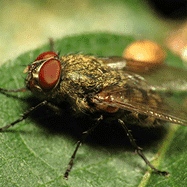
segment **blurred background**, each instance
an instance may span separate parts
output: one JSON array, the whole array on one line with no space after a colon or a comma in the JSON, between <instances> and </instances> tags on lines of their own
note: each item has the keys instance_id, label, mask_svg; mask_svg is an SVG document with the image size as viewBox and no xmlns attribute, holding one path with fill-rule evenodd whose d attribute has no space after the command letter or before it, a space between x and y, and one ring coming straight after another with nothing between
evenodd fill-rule
<instances>
[{"instance_id":1,"label":"blurred background","mask_svg":"<svg viewBox=\"0 0 187 187\"><path fill-rule=\"evenodd\" d=\"M47 0L37 0L33 1L29 0L0 1L0 63L2 63L9 59L11 59L26 51L36 48L47 42L49 37L56 39L61 38L68 35L92 32L107 32L131 35L138 39L151 39L170 48L184 59L185 59L185 49L187 45L187 25L186 21L187 11L187 0L175 0L177 1L165 0L160 1L154 0L146 0L142 1L138 0L129 0L125 1L121 0L105 0L101 1L97 0L55 0L51 1Z\"/></svg>"}]
</instances>

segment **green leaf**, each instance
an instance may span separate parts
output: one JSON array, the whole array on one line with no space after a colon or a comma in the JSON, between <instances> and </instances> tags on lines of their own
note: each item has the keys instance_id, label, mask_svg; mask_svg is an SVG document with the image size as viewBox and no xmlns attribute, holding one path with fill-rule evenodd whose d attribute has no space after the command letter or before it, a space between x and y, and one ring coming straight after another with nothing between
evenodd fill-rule
<instances>
[{"instance_id":1,"label":"green leaf","mask_svg":"<svg viewBox=\"0 0 187 187\"><path fill-rule=\"evenodd\" d=\"M171 127L167 135L162 138L158 138L166 131L163 128L161 132L155 131L158 135L154 137L150 136L152 130L138 129L138 134L137 143L144 148L144 152L149 160L157 159L153 162L160 170L166 170L170 172L170 177L159 176L154 173L150 173L150 171L141 158L135 154L127 139L123 142L115 142L107 146L96 142L90 139L81 146L78 152L68 181L62 178L75 147L75 143L81 135L80 129L75 126L75 120L64 115L60 116L54 116L54 113L43 107L26 120L1 133L0 140L1 147L0 156L0 186L33 186L117 186L185 186L187 177L187 168L185 162L187 159L187 142L184 140L187 135L187 130L184 126L178 129ZM103 56L121 55L125 47L134 40L133 37L102 33L98 33L67 37L55 42L56 49L61 55L73 52L82 52L88 54ZM10 89L24 87L24 80L25 76L22 72L29 63L34 61L38 55L45 51L50 51L49 44L40 48L22 55L17 58L6 63L0 67L0 87ZM19 118L19 116L31 107L36 105L39 101L33 97L31 92L26 93L18 93L0 94L0 99L1 103L0 108L0 125L4 126ZM107 138L107 131L96 139L99 143L105 134ZM81 122L86 123L83 118ZM121 140L118 136L114 138Z\"/></svg>"}]
</instances>

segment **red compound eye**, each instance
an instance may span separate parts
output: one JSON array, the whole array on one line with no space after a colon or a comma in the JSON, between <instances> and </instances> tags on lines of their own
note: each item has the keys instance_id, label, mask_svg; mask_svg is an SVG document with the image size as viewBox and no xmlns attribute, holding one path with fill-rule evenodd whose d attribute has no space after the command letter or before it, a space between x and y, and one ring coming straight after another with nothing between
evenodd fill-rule
<instances>
[{"instance_id":1,"label":"red compound eye","mask_svg":"<svg viewBox=\"0 0 187 187\"><path fill-rule=\"evenodd\" d=\"M35 61L47 59L53 57L57 56L59 55L51 51L46 51L48 52L45 52L41 54L37 57Z\"/></svg>"},{"instance_id":2,"label":"red compound eye","mask_svg":"<svg viewBox=\"0 0 187 187\"><path fill-rule=\"evenodd\" d=\"M61 69L61 64L59 60L55 59L51 59L47 61L46 61L41 68L39 74L39 83L42 89L49 90L53 88L57 83L60 77Z\"/></svg>"}]
</instances>

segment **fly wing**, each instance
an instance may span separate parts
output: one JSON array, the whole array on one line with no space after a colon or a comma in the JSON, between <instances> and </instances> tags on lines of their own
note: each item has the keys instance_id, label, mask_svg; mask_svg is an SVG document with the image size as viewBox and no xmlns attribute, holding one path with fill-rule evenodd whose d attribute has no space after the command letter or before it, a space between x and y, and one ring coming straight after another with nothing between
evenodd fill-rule
<instances>
[{"instance_id":1,"label":"fly wing","mask_svg":"<svg viewBox=\"0 0 187 187\"><path fill-rule=\"evenodd\" d=\"M186 81L187 83L186 71L176 68L170 67L166 65L159 69L155 71L146 73L141 76L128 70L128 68L126 65L126 59L122 57L112 56L111 57L99 58L104 62L102 63L121 72L126 78L123 85L111 85L105 88L98 94L94 96L93 100L95 104L100 105L106 105L138 113L149 116L166 121L183 125L187 125L187 110L180 106L179 102L174 102L173 98L166 97L167 93L180 91L186 91ZM177 76L171 77L171 75L174 75L177 74ZM150 84L146 80L149 80ZM179 82L183 84L178 84Z\"/></svg>"},{"instance_id":2,"label":"fly wing","mask_svg":"<svg viewBox=\"0 0 187 187\"><path fill-rule=\"evenodd\" d=\"M133 79L128 79L126 83L122 85L124 86L118 85L111 85L105 88L99 93L94 96L92 101L97 105L103 106L104 105L110 106L141 114L154 117L154 118L182 125L187 125L187 118L182 116L182 112L181 112L180 108L175 106L175 110L166 102L164 102L160 95L152 89L151 88L147 83L143 81L142 83L137 85L138 81L134 83Z\"/></svg>"},{"instance_id":3,"label":"fly wing","mask_svg":"<svg viewBox=\"0 0 187 187\"><path fill-rule=\"evenodd\" d=\"M163 65L158 68L156 68L149 70L150 71L140 73L145 79L149 81L149 83L150 83L156 87L153 89L163 92L169 92L167 91L174 92L186 92L187 90L187 70L171 66L165 65L167 64L161 64ZM98 58L104 62L102 63L112 68L122 72L125 73L127 72L130 73L129 69L127 65L127 61L130 59L126 59L122 57L116 56L109 56L111 57L106 57ZM141 62L141 61L137 63L142 63L146 64L145 62ZM132 75L136 75L135 73L131 72Z\"/></svg>"},{"instance_id":4,"label":"fly wing","mask_svg":"<svg viewBox=\"0 0 187 187\"><path fill-rule=\"evenodd\" d=\"M104 64L114 69L121 70L125 68L126 70L127 66L127 62L125 58L118 56L111 56L107 57L101 57L98 59L102 60L103 64Z\"/></svg>"}]
</instances>

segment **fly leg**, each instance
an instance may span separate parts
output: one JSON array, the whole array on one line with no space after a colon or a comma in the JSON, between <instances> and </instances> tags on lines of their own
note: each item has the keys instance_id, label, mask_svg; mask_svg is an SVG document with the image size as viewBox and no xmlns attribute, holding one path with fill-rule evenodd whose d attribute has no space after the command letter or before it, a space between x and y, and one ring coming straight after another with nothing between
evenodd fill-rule
<instances>
[{"instance_id":1,"label":"fly leg","mask_svg":"<svg viewBox=\"0 0 187 187\"><path fill-rule=\"evenodd\" d=\"M0 88L0 92L4 93L9 92L22 92L29 91L25 88L13 89L11 90Z\"/></svg>"},{"instance_id":2,"label":"fly leg","mask_svg":"<svg viewBox=\"0 0 187 187\"><path fill-rule=\"evenodd\" d=\"M24 120L32 113L41 107L45 105L49 105L51 107L50 105L52 104L48 103L48 101L44 100L44 101L35 106L31 108L23 114L22 113L22 117L13 122L8 125L4 126L5 127L0 128L0 131L2 131L9 128L10 127L11 127L20 122Z\"/></svg>"},{"instance_id":3,"label":"fly leg","mask_svg":"<svg viewBox=\"0 0 187 187\"><path fill-rule=\"evenodd\" d=\"M141 149L136 143L135 140L132 135L130 130L127 127L124 122L120 119L118 119L118 121L121 125L125 131L129 139L132 146L134 147L135 151L136 152L137 152L140 157L145 161L145 163L157 173L160 175L167 176L169 173L166 171L161 171L155 168L149 161L145 156L142 151L142 147Z\"/></svg>"},{"instance_id":4,"label":"fly leg","mask_svg":"<svg viewBox=\"0 0 187 187\"><path fill-rule=\"evenodd\" d=\"M49 38L50 50L51 51L55 52L56 51L55 48L55 43L53 39L54 38Z\"/></svg>"},{"instance_id":5,"label":"fly leg","mask_svg":"<svg viewBox=\"0 0 187 187\"><path fill-rule=\"evenodd\" d=\"M97 127L101 120L103 120L103 116L101 115L97 120L95 124L89 129L88 130L83 132L81 138L77 143L77 145L73 154L71 157L71 159L69 163L65 173L64 176L65 179L68 180L69 172L70 172L73 165L73 162L74 160L79 147L80 147L80 146L85 140L88 135Z\"/></svg>"}]
</instances>

